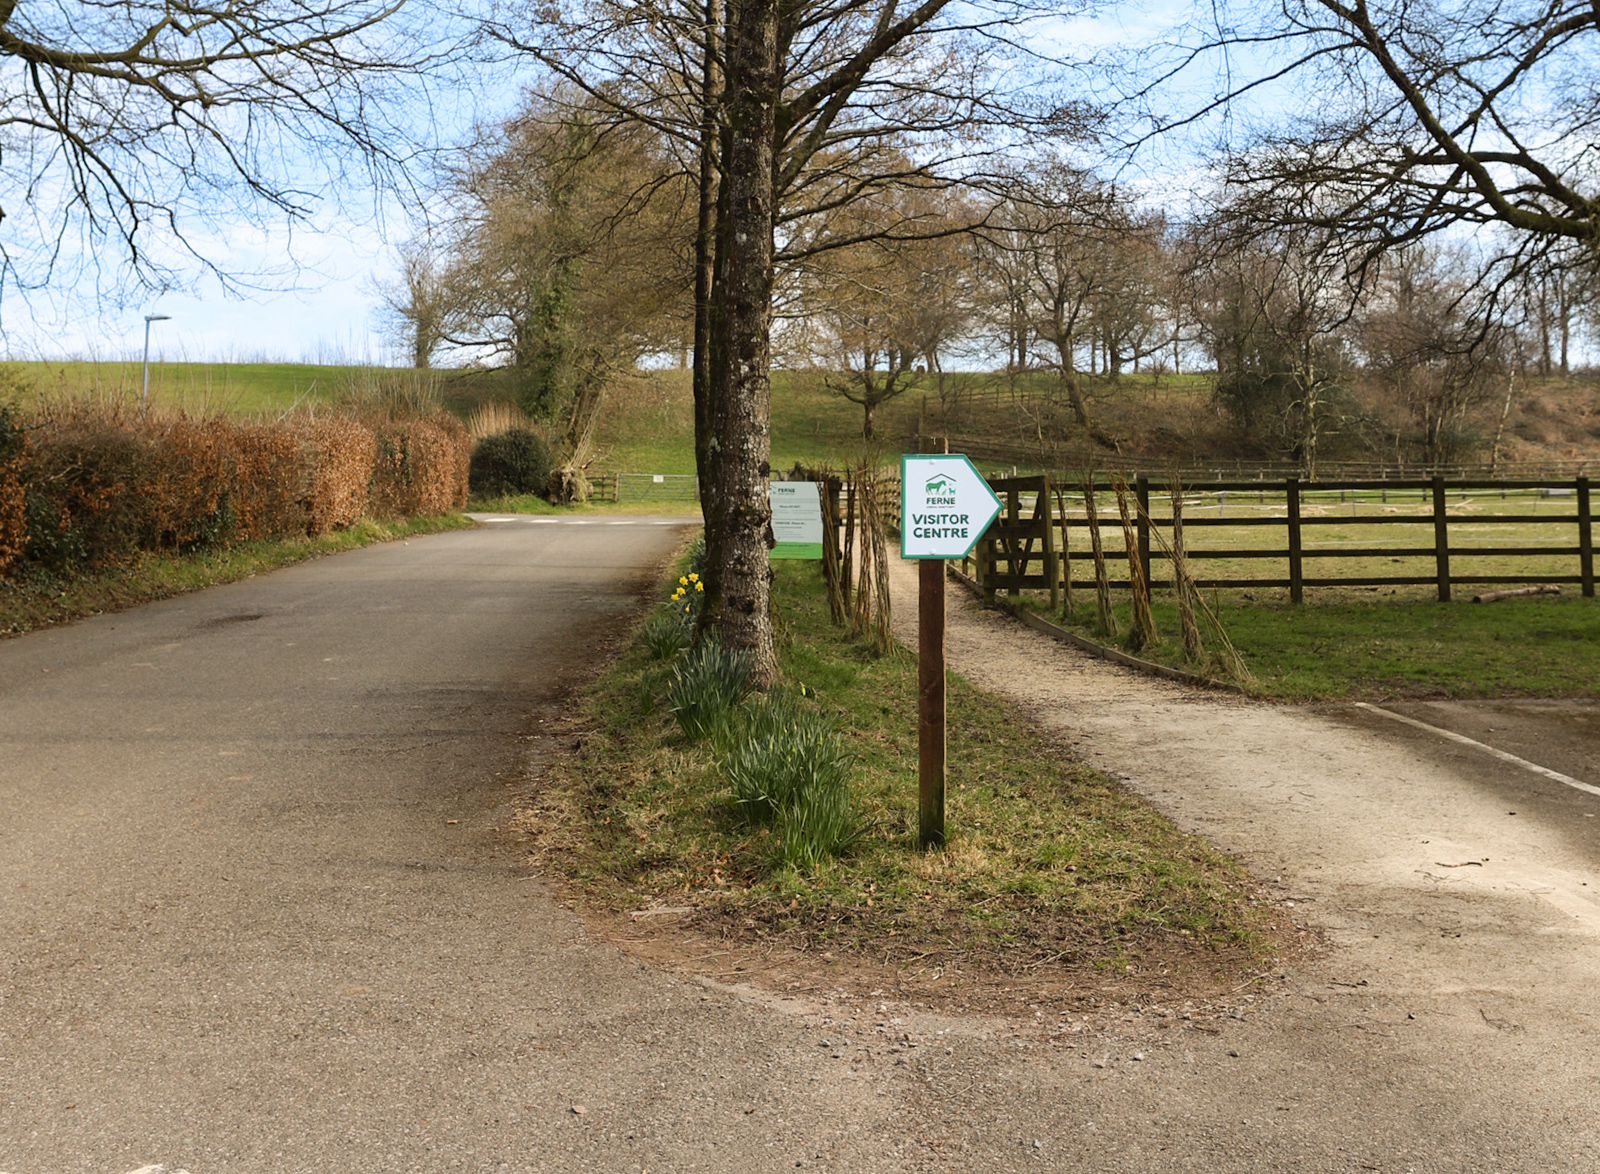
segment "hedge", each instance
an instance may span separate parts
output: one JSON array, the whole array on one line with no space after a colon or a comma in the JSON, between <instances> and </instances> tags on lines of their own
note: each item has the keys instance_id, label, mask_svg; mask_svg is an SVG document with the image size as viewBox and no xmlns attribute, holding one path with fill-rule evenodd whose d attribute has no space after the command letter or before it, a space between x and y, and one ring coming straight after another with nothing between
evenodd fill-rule
<instances>
[{"instance_id":1,"label":"hedge","mask_svg":"<svg viewBox=\"0 0 1600 1174\"><path fill-rule=\"evenodd\" d=\"M140 552L189 550L235 542L318 534L349 526L364 515L385 518L442 513L465 506L470 443L463 425L447 416L401 421L325 413L293 415L268 424L176 415L145 418L129 407L80 401L42 406L28 418L0 403L0 575L15 575L32 564L60 573L122 565Z\"/></svg>"}]
</instances>

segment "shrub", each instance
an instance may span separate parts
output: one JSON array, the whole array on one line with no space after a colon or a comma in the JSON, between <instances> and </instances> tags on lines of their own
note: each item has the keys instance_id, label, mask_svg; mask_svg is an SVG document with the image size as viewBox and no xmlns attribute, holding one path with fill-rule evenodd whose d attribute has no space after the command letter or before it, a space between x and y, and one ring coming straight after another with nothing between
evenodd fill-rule
<instances>
[{"instance_id":1,"label":"shrub","mask_svg":"<svg viewBox=\"0 0 1600 1174\"><path fill-rule=\"evenodd\" d=\"M778 857L783 864L812 869L849 846L857 832L847 784L852 756L844 746L831 719L791 690L776 688L745 710L742 721L728 723L717 753L717 764L743 817L752 824L776 824L778 831Z\"/></svg>"},{"instance_id":2,"label":"shrub","mask_svg":"<svg viewBox=\"0 0 1600 1174\"><path fill-rule=\"evenodd\" d=\"M495 497L544 492L549 482L551 459L548 447L537 434L524 428L513 428L480 439L472 449L469 479L471 494L483 497Z\"/></svg>"},{"instance_id":3,"label":"shrub","mask_svg":"<svg viewBox=\"0 0 1600 1174\"><path fill-rule=\"evenodd\" d=\"M11 405L0 403L0 576L24 554L27 538L25 505L26 499L22 476L27 453L27 435Z\"/></svg>"},{"instance_id":4,"label":"shrub","mask_svg":"<svg viewBox=\"0 0 1600 1174\"><path fill-rule=\"evenodd\" d=\"M220 543L317 534L351 525L375 505L391 515L438 514L465 504L468 448L465 428L448 417L382 424L383 452L373 427L348 415L304 414L269 424L247 425L224 419L142 415L129 404L59 400L36 407L25 423L14 409L0 404L0 574L14 573L23 558L59 574L119 565L142 551L184 551Z\"/></svg>"},{"instance_id":5,"label":"shrub","mask_svg":"<svg viewBox=\"0 0 1600 1174\"><path fill-rule=\"evenodd\" d=\"M452 417L440 415L418 420L382 422L376 425L377 451L370 484L369 511L380 518L441 514L466 505L470 443L465 427Z\"/></svg>"},{"instance_id":6,"label":"shrub","mask_svg":"<svg viewBox=\"0 0 1600 1174\"><path fill-rule=\"evenodd\" d=\"M233 425L229 429L231 471L228 499L233 517L233 540L244 542L308 533L319 523L330 529L333 519L348 513L349 499L336 506L330 498L332 487L325 481L320 505L312 488L316 483L314 464L301 469L305 454L301 435L282 425ZM351 472L347 467L340 481L364 503L365 480L351 487ZM350 451L334 448L328 455L339 454L339 460L349 460Z\"/></svg>"},{"instance_id":7,"label":"shrub","mask_svg":"<svg viewBox=\"0 0 1600 1174\"><path fill-rule=\"evenodd\" d=\"M138 545L143 549L185 551L230 540L235 522L229 492L234 479L231 426L221 419L194 419L182 415L143 424L142 429L153 449L149 480L142 489L150 513Z\"/></svg>"},{"instance_id":8,"label":"shrub","mask_svg":"<svg viewBox=\"0 0 1600 1174\"><path fill-rule=\"evenodd\" d=\"M470 436L475 443L489 437L515 429L526 430L531 422L521 409L512 404L496 401L489 401L479 405L468 418L466 425Z\"/></svg>"},{"instance_id":9,"label":"shrub","mask_svg":"<svg viewBox=\"0 0 1600 1174\"><path fill-rule=\"evenodd\" d=\"M114 405L69 403L46 408L36 421L24 470L27 558L59 571L77 563L99 568L127 561L154 532L160 504L153 491L158 453L151 437L139 431L136 420Z\"/></svg>"},{"instance_id":10,"label":"shrub","mask_svg":"<svg viewBox=\"0 0 1600 1174\"><path fill-rule=\"evenodd\" d=\"M751 689L749 679L751 660L747 654L725 651L715 641L706 640L676 662L666 690L667 705L684 734L692 740L702 740L724 727L738 705Z\"/></svg>"},{"instance_id":11,"label":"shrub","mask_svg":"<svg viewBox=\"0 0 1600 1174\"><path fill-rule=\"evenodd\" d=\"M298 499L304 503L304 532L313 536L348 527L361 517L367 505L377 448L373 431L352 417L330 414L297 418L292 423L300 448Z\"/></svg>"}]
</instances>

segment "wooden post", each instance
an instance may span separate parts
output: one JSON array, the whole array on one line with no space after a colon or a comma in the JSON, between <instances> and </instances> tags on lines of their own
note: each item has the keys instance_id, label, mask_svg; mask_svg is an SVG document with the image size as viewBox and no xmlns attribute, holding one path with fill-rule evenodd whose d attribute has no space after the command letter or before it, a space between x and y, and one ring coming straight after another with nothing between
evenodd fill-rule
<instances>
[{"instance_id":1,"label":"wooden post","mask_svg":"<svg viewBox=\"0 0 1600 1174\"><path fill-rule=\"evenodd\" d=\"M1049 583L1050 608L1053 613L1060 605L1060 577L1054 539L1053 505L1049 475L1044 473L1041 489L1035 511L1035 520L1044 520L1043 550L1045 575Z\"/></svg>"},{"instance_id":2,"label":"wooden post","mask_svg":"<svg viewBox=\"0 0 1600 1174\"><path fill-rule=\"evenodd\" d=\"M1300 513L1299 481L1297 476L1291 474L1286 479L1286 496L1288 515L1289 570L1291 603L1300 604L1303 598L1302 541Z\"/></svg>"},{"instance_id":3,"label":"wooden post","mask_svg":"<svg viewBox=\"0 0 1600 1174\"><path fill-rule=\"evenodd\" d=\"M1089 531L1095 575L1098 631L1114 639L1117 635L1117 627L1114 614L1111 609L1108 571L1105 560L1095 501L1095 486L1091 476L1084 481L1084 495L1087 527Z\"/></svg>"},{"instance_id":4,"label":"wooden post","mask_svg":"<svg viewBox=\"0 0 1600 1174\"><path fill-rule=\"evenodd\" d=\"M984 606L991 609L995 604L995 587L994 580L995 558L995 548L994 539L986 535L978 538L974 552L978 557L978 585L984 589Z\"/></svg>"},{"instance_id":5,"label":"wooden post","mask_svg":"<svg viewBox=\"0 0 1600 1174\"><path fill-rule=\"evenodd\" d=\"M1183 506L1181 480L1175 476L1170 483L1170 493L1173 522L1172 558L1174 586L1179 608L1182 643L1186 662L1194 663L1199 660L1201 649L1200 636L1194 613L1191 583L1185 560L1182 510Z\"/></svg>"},{"instance_id":6,"label":"wooden post","mask_svg":"<svg viewBox=\"0 0 1600 1174\"><path fill-rule=\"evenodd\" d=\"M1025 568L1018 563L1018 541L1014 528L1005 543L1007 562L1007 570L1013 584L1008 590L1008 598L1015 600L1020 597L1020 588L1015 583ZM1019 492L1015 486L1013 477L1013 483L1006 493L1006 520L1008 527L1014 527L1018 524L1020 515L1020 505Z\"/></svg>"},{"instance_id":7,"label":"wooden post","mask_svg":"<svg viewBox=\"0 0 1600 1174\"><path fill-rule=\"evenodd\" d=\"M922 848L941 847L945 842L946 753L945 610L946 600L944 560L924 559L919 564L918 728L919 732L919 843Z\"/></svg>"},{"instance_id":8,"label":"wooden post","mask_svg":"<svg viewBox=\"0 0 1600 1174\"><path fill-rule=\"evenodd\" d=\"M1063 593L1062 608L1062 617L1070 619L1072 607L1072 589L1070 549L1067 509L1064 495L1060 487L1055 486L1055 500L1058 513L1061 533L1061 541L1058 556Z\"/></svg>"},{"instance_id":9,"label":"wooden post","mask_svg":"<svg viewBox=\"0 0 1600 1174\"><path fill-rule=\"evenodd\" d=\"M1451 598L1447 521L1447 502L1443 476L1436 474L1432 479L1433 515L1434 522L1437 592L1439 602L1449 602Z\"/></svg>"},{"instance_id":10,"label":"wooden post","mask_svg":"<svg viewBox=\"0 0 1600 1174\"><path fill-rule=\"evenodd\" d=\"M1138 475L1135 481L1137 541L1140 565L1144 580L1147 585L1152 582L1151 567L1151 546L1149 508L1150 498L1148 475Z\"/></svg>"},{"instance_id":11,"label":"wooden post","mask_svg":"<svg viewBox=\"0 0 1600 1174\"><path fill-rule=\"evenodd\" d=\"M1576 479L1580 557L1581 590L1584 597L1595 597L1590 489L1589 479L1584 475Z\"/></svg>"},{"instance_id":12,"label":"wooden post","mask_svg":"<svg viewBox=\"0 0 1600 1174\"><path fill-rule=\"evenodd\" d=\"M850 479L845 485L844 534L841 546L841 587L843 601L848 612L851 600L857 505L856 501L859 473L849 469Z\"/></svg>"}]
</instances>

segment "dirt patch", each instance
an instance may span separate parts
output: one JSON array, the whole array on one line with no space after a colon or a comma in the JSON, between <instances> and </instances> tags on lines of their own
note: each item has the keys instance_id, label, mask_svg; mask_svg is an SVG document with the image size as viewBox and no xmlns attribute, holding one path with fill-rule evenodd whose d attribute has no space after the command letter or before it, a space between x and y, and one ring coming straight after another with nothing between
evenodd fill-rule
<instances>
[{"instance_id":1,"label":"dirt patch","mask_svg":"<svg viewBox=\"0 0 1600 1174\"><path fill-rule=\"evenodd\" d=\"M1007 968L1004 958L951 950L942 961L931 957L902 962L879 962L856 952L809 949L780 941L721 932L720 919L700 911L645 919L579 902L575 906L592 934L633 956L657 966L731 986L747 985L784 997L805 999L886 1000L946 1014L1021 1017L1043 1008L1053 1013L1093 1014L1115 1006L1210 1002L1219 1017L1244 993L1272 987L1282 974L1287 958L1262 967L1239 955L1209 958L1194 951L1155 946L1145 951L1137 967L1116 972L1048 965ZM1319 937L1311 927L1298 927L1291 957L1307 957L1318 949Z\"/></svg>"}]
</instances>

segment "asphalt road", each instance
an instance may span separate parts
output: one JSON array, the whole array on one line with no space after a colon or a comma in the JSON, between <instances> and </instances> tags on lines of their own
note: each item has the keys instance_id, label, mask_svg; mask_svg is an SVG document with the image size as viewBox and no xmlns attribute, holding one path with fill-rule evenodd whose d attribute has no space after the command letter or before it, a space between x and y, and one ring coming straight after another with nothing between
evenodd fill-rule
<instances>
[{"instance_id":1,"label":"asphalt road","mask_svg":"<svg viewBox=\"0 0 1600 1174\"><path fill-rule=\"evenodd\" d=\"M119 1174L153 1164L195 1172L768 1168L776 1144L789 1166L874 1120L874 1106L820 1094L790 1106L828 1057L799 1046L800 1025L644 969L593 940L523 870L498 825L507 785L523 768L520 739L628 609L647 574L681 539L680 521L501 526L373 547L184 598L0 643L0 1169L12 1174ZM808 1154L773 1137L771 1111L804 1128Z\"/></svg>"},{"instance_id":2,"label":"asphalt road","mask_svg":"<svg viewBox=\"0 0 1600 1174\"><path fill-rule=\"evenodd\" d=\"M1509 819L1501 791L1406 735L1297 711L1230 704L1123 677L1052 646L1029 646L1029 698L1059 692L1057 722L1090 736L1093 757L1252 862L1282 903L1328 926L1330 947L1233 1003L1109 1006L1089 1017L1042 1005L1029 1023L945 1018L872 998L789 1001L648 968L585 929L525 867L503 825L510 795L542 752L538 729L680 537L679 520L618 519L581 522L512 521L349 553L118 615L0 643L0 1170L12 1174L124 1174L156 1165L197 1174L270 1172L939 1170L1226 1171L1587 1171L1600 1167L1594 991L1600 933L1592 844L1557 830L1600 810L1600 800ZM976 616L1005 664L1033 634Z\"/></svg>"}]
</instances>

